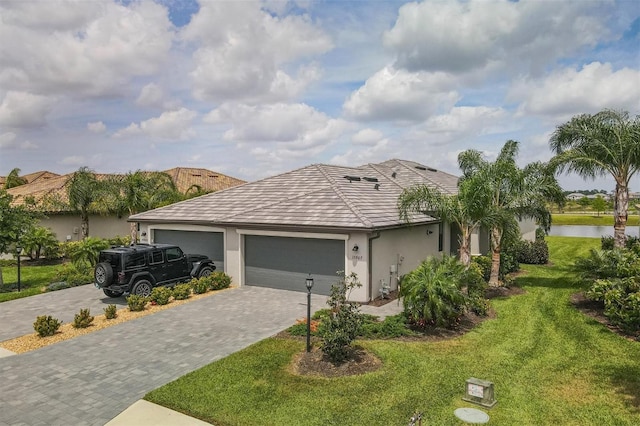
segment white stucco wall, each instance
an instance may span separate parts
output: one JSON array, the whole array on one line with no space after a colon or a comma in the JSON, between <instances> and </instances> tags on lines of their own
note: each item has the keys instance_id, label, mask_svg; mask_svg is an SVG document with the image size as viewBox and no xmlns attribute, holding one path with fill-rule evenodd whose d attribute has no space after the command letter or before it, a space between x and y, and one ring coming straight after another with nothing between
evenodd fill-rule
<instances>
[{"instance_id":1,"label":"white stucco wall","mask_svg":"<svg viewBox=\"0 0 640 426\"><path fill-rule=\"evenodd\" d=\"M372 240L372 258L371 291L370 298L374 299L380 295L381 279L390 284L391 290L397 290L398 278L412 271L425 259L431 255L439 254L438 224L434 224L384 231L380 232L380 237ZM450 232L444 232L443 252L448 252Z\"/></svg>"},{"instance_id":2,"label":"white stucco wall","mask_svg":"<svg viewBox=\"0 0 640 426\"><path fill-rule=\"evenodd\" d=\"M535 241L535 232L538 227L534 219L524 219L519 221L520 231L523 239L529 241Z\"/></svg>"}]
</instances>

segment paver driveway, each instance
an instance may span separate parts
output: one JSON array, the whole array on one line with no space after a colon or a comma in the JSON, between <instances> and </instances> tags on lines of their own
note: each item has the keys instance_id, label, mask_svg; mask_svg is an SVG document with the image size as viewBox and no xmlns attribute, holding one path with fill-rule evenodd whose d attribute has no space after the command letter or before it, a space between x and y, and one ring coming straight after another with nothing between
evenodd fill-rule
<instances>
[{"instance_id":1,"label":"paver driveway","mask_svg":"<svg viewBox=\"0 0 640 426\"><path fill-rule=\"evenodd\" d=\"M0 425L104 425L148 392L185 374L274 334L306 316L306 293L255 287L242 287L221 292L208 297L31 352L0 359ZM326 307L326 297L313 295L312 306L314 310ZM4 302L0 307L0 330L3 316Z\"/></svg>"}]
</instances>

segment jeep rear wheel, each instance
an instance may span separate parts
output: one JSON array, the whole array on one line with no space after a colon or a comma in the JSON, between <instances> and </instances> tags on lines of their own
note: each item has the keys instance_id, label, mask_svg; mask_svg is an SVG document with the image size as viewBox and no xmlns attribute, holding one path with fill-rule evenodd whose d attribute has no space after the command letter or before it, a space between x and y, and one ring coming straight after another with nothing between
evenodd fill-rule
<instances>
[{"instance_id":1,"label":"jeep rear wheel","mask_svg":"<svg viewBox=\"0 0 640 426\"><path fill-rule=\"evenodd\" d=\"M104 288L103 287L103 291L105 295L112 298L116 298L121 296L125 293L121 291L114 291Z\"/></svg>"},{"instance_id":2,"label":"jeep rear wheel","mask_svg":"<svg viewBox=\"0 0 640 426\"><path fill-rule=\"evenodd\" d=\"M113 269L110 263L102 262L96 265L94 273L94 278L96 283L101 286L105 286L110 284L113 279Z\"/></svg>"},{"instance_id":3,"label":"jeep rear wheel","mask_svg":"<svg viewBox=\"0 0 640 426\"><path fill-rule=\"evenodd\" d=\"M149 297L151 293L152 289L152 283L147 280L140 280L135 284L131 293L140 296L145 297Z\"/></svg>"},{"instance_id":4,"label":"jeep rear wheel","mask_svg":"<svg viewBox=\"0 0 640 426\"><path fill-rule=\"evenodd\" d=\"M213 273L213 269L211 267L207 266L204 266L200 271L198 275L198 278L206 277L211 275Z\"/></svg>"}]
</instances>

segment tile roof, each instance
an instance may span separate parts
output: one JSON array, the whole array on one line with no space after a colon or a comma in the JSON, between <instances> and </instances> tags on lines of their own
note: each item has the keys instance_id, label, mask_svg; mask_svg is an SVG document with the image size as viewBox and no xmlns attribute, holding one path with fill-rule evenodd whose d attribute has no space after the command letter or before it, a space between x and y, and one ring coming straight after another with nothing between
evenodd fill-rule
<instances>
[{"instance_id":1,"label":"tile roof","mask_svg":"<svg viewBox=\"0 0 640 426\"><path fill-rule=\"evenodd\" d=\"M42 180L46 180L54 177L61 176L58 174L47 171L40 171L29 174L21 176L19 177L26 179L27 183L32 183L37 182ZM0 176L0 187L3 187L6 182L6 176Z\"/></svg>"},{"instance_id":2,"label":"tile roof","mask_svg":"<svg viewBox=\"0 0 640 426\"><path fill-rule=\"evenodd\" d=\"M75 174L58 175L48 172L39 172L22 177L40 175L28 184L8 189L7 192L14 197L12 204L17 205L22 204L27 197L32 197L38 202L44 203L46 210L51 212L60 210L59 203L67 200L66 183ZM204 191L216 191L245 183L244 181L205 169L183 168L174 168L163 172L170 175L180 192L184 193L193 186L197 185ZM118 176L113 174L95 174L100 181L110 176Z\"/></svg>"},{"instance_id":3,"label":"tile roof","mask_svg":"<svg viewBox=\"0 0 640 426\"><path fill-rule=\"evenodd\" d=\"M397 210L397 200L403 189L418 184L424 184L435 187L446 193L457 193L457 177L410 161L390 160L377 164L369 164L354 168L348 167L316 164L264 179L131 216L130 221L148 222L194 223L224 226L257 226L279 228L305 228L373 230L403 225ZM415 215L412 220L418 222L432 221L434 219L421 215Z\"/></svg>"}]
</instances>

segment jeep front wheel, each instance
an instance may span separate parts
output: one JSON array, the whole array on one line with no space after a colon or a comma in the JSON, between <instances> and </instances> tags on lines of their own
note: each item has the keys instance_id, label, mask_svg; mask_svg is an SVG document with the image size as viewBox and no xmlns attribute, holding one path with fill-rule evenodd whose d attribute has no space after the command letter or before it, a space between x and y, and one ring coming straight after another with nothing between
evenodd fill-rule
<instances>
[{"instance_id":1,"label":"jeep front wheel","mask_svg":"<svg viewBox=\"0 0 640 426\"><path fill-rule=\"evenodd\" d=\"M105 286L110 284L113 278L113 270L112 265L106 262L101 262L96 265L94 273L94 278L96 283L101 286Z\"/></svg>"},{"instance_id":2,"label":"jeep front wheel","mask_svg":"<svg viewBox=\"0 0 640 426\"><path fill-rule=\"evenodd\" d=\"M131 293L140 296L145 297L149 297L151 293L152 289L152 284L147 280L140 280L135 284Z\"/></svg>"},{"instance_id":3,"label":"jeep front wheel","mask_svg":"<svg viewBox=\"0 0 640 426\"><path fill-rule=\"evenodd\" d=\"M104 288L103 287L103 291L105 295L111 298L116 298L122 296L124 292L120 291L114 291Z\"/></svg>"},{"instance_id":4,"label":"jeep front wheel","mask_svg":"<svg viewBox=\"0 0 640 426\"><path fill-rule=\"evenodd\" d=\"M207 266L204 266L200 271L198 275L198 278L206 277L211 275L213 273L213 269L211 267Z\"/></svg>"}]
</instances>

